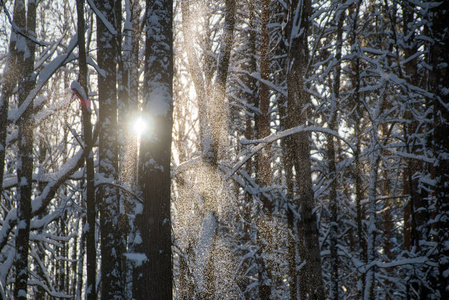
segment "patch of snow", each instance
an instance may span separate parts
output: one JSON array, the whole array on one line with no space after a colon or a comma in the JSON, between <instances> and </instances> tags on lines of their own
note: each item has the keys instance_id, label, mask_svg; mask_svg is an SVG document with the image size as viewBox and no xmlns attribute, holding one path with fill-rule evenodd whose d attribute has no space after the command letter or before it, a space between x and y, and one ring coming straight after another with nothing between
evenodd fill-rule
<instances>
[{"instance_id":1,"label":"patch of snow","mask_svg":"<svg viewBox=\"0 0 449 300\"><path fill-rule=\"evenodd\" d=\"M133 262L135 267L138 267L148 260L147 256L143 253L126 253L124 254L127 259Z\"/></svg>"}]
</instances>

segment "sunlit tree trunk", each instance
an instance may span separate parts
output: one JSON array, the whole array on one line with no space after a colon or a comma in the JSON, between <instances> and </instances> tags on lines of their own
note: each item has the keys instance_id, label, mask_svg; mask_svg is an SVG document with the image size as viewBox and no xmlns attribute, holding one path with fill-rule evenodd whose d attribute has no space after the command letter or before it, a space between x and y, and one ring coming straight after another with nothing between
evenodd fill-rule
<instances>
[{"instance_id":1,"label":"sunlit tree trunk","mask_svg":"<svg viewBox=\"0 0 449 300\"><path fill-rule=\"evenodd\" d=\"M142 265L136 268L136 279L133 286L133 298L138 299L172 299L172 269L170 195L170 165L173 118L173 93L172 89L173 77L173 34L172 30L173 14L173 2L169 0L155 2L147 0L145 22L146 26L145 63L143 113L150 115L153 122L153 131L151 137L142 137L140 146L139 177L139 186L142 192L143 210L136 221L137 229L142 241L140 245L136 245L136 249L146 256Z\"/></svg>"},{"instance_id":2,"label":"sunlit tree trunk","mask_svg":"<svg viewBox=\"0 0 449 300\"><path fill-rule=\"evenodd\" d=\"M17 170L18 187L17 194L18 203L17 214L18 224L16 238L16 277L14 295L16 299L27 299L27 284L29 272L28 260L31 213L32 182L33 162L33 132L34 128L32 111L34 102L31 101L20 118L19 123L19 131L18 135L19 147ZM20 36L16 44L19 55L18 61L23 59L23 64L19 64L20 76L18 87L18 94L19 106L24 105L28 96L35 85L34 61L35 53L35 44L29 40L25 40L24 36ZM36 7L37 5L35 1L28 1L27 10L23 1L15 1L15 11L17 8L17 25L22 31L35 38L36 20Z\"/></svg>"},{"instance_id":3,"label":"sunlit tree trunk","mask_svg":"<svg viewBox=\"0 0 449 300\"><path fill-rule=\"evenodd\" d=\"M86 220L87 229L85 233L86 241L86 268L87 272L86 289L86 295L87 299L97 299L97 294L96 287L97 257L95 233L96 231L96 210L95 197L93 153L91 149L91 154L87 155L85 160L86 174L86 203L87 215ZM79 74L78 79L79 83L88 96L87 79L87 64L84 34L85 27L84 14L84 0L77 0L77 27L78 37L79 59ZM83 135L85 144L90 148L92 147L92 129L90 112L86 109L82 109Z\"/></svg>"},{"instance_id":4,"label":"sunlit tree trunk","mask_svg":"<svg viewBox=\"0 0 449 300\"><path fill-rule=\"evenodd\" d=\"M118 182L118 154L117 93L117 60L118 52L116 18L114 11L115 1L95 1L95 5L109 23L105 24L101 18L97 15L97 59L99 67L104 70L104 74L98 74L99 118L98 123L100 127L99 144L99 164L98 171L105 180L111 183ZM118 299L122 298L120 243L119 214L120 212L118 190L111 185L105 184L98 187L96 198L100 215L101 287L101 297L105 299Z\"/></svg>"},{"instance_id":5,"label":"sunlit tree trunk","mask_svg":"<svg viewBox=\"0 0 449 300\"><path fill-rule=\"evenodd\" d=\"M301 299L324 299L324 293L318 229L316 212L313 212L315 204L312 182L310 150L309 139L311 135L307 132L302 132L292 136L294 166L299 196L298 205L301 211L301 220L300 224L303 235L302 243L299 247L301 259L305 261L300 273L300 293ZM309 0L293 1L290 12L291 19L288 30L289 48L289 71L287 75L288 101L288 127L307 126L307 107L310 102L310 97L305 88L304 78L306 73L309 58L308 43L309 18L311 11L311 4Z\"/></svg>"}]
</instances>

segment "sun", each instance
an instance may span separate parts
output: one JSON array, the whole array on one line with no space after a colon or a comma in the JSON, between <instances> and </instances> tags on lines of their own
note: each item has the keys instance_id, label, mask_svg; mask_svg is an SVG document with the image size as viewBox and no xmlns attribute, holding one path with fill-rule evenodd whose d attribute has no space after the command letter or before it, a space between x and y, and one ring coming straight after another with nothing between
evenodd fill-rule
<instances>
[{"instance_id":1,"label":"sun","mask_svg":"<svg viewBox=\"0 0 449 300\"><path fill-rule=\"evenodd\" d=\"M151 135L152 129L152 122L150 117L144 114L140 113L133 115L130 119L130 130L135 136L140 138L143 137Z\"/></svg>"}]
</instances>

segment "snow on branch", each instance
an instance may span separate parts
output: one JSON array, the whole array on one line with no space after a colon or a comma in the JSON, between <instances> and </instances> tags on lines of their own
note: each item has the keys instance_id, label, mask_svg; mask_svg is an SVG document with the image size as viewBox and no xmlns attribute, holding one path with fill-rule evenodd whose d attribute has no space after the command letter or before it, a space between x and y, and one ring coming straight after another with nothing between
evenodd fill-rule
<instances>
[{"instance_id":1,"label":"snow on branch","mask_svg":"<svg viewBox=\"0 0 449 300\"><path fill-rule=\"evenodd\" d=\"M252 147L248 150L243 151L237 156L241 156L245 155L245 157L240 161L227 173L225 178L228 178L234 174L239 168L264 147L268 144L285 137L302 132L320 132L332 135L338 138L347 144L352 150L352 151L356 152L356 148L348 141L344 138L339 135L336 131L326 128L315 126L300 126L291 128L268 136L262 139L254 140L250 140L242 139L240 144L244 145L257 144L257 145Z\"/></svg>"},{"instance_id":2,"label":"snow on branch","mask_svg":"<svg viewBox=\"0 0 449 300\"><path fill-rule=\"evenodd\" d=\"M85 157L91 150L87 147L83 148L85 149L80 150L63 165L52 177L49 182L45 187L42 192L40 196L36 198L32 201L32 214L34 215L38 214L46 208L49 202L53 197L56 191L63 182L68 179L70 175L80 167Z\"/></svg>"},{"instance_id":3,"label":"snow on branch","mask_svg":"<svg viewBox=\"0 0 449 300\"><path fill-rule=\"evenodd\" d=\"M91 8L94 12L97 17L99 17L102 22L108 30L112 35L117 35L117 32L114 27L106 18L102 12L98 10L98 9L95 5L92 0L87 0L87 2Z\"/></svg>"},{"instance_id":4,"label":"snow on branch","mask_svg":"<svg viewBox=\"0 0 449 300\"><path fill-rule=\"evenodd\" d=\"M281 87L267 80L261 78L260 74L259 72L255 72L249 73L249 72L238 69L239 70L234 70L232 71L237 72L250 76L266 85L272 89L280 93L284 96L287 96L287 91Z\"/></svg>"},{"instance_id":5,"label":"snow on branch","mask_svg":"<svg viewBox=\"0 0 449 300\"><path fill-rule=\"evenodd\" d=\"M72 53L77 44L77 33L71 40L67 48L67 53L59 56L54 59L39 73L39 77L36 83L36 87L32 90L20 107L15 111L15 114L9 117L11 121L15 123L17 122L33 100L35 98L42 88L51 77L61 66L76 58Z\"/></svg>"},{"instance_id":6,"label":"snow on branch","mask_svg":"<svg viewBox=\"0 0 449 300\"><path fill-rule=\"evenodd\" d=\"M33 37L26 34L18 27L12 19L10 14L6 7L6 6L3 0L0 0L1 4L9 22L11 24L12 28L15 33L20 35L26 38L39 45L40 46L47 46L47 44L43 42L39 41Z\"/></svg>"},{"instance_id":7,"label":"snow on branch","mask_svg":"<svg viewBox=\"0 0 449 300\"><path fill-rule=\"evenodd\" d=\"M80 150L62 166L60 168L57 172L49 176L49 181L39 196L32 200L32 215L35 216L43 212L49 204L58 189L77 169L81 167L84 160L91 150L89 147L85 147L84 149ZM7 242L9 234L17 223L17 208L13 208L8 213L4 221L0 230L0 252L2 251ZM49 219L45 220L41 220L41 224L45 224ZM36 223L32 226L36 226L40 223Z\"/></svg>"}]
</instances>

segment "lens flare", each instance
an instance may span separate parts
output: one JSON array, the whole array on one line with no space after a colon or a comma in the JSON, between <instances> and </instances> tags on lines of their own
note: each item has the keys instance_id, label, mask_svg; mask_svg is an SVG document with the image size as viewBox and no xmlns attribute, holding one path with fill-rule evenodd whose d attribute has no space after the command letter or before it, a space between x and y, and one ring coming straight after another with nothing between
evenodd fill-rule
<instances>
[{"instance_id":1,"label":"lens flare","mask_svg":"<svg viewBox=\"0 0 449 300\"><path fill-rule=\"evenodd\" d=\"M133 134L138 137L143 138L150 136L152 131L152 126L153 126L151 118L144 114L140 113L133 116L132 117L130 121L130 128Z\"/></svg>"}]
</instances>

